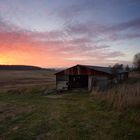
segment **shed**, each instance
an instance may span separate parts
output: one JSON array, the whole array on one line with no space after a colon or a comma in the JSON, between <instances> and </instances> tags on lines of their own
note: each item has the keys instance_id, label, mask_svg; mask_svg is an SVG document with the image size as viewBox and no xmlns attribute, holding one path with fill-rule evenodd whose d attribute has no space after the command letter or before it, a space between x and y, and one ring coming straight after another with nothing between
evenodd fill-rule
<instances>
[{"instance_id":1,"label":"shed","mask_svg":"<svg viewBox=\"0 0 140 140\"><path fill-rule=\"evenodd\" d=\"M82 88L86 89L89 91L93 90L96 87L102 88L106 88L109 84L115 81L119 82L120 81L125 80L128 76L128 72L124 71L125 70L118 71L118 72L114 74L114 73L110 67L93 66L85 65L77 65L75 66L74 66L56 73L56 89L59 90L65 90L79 88L77 89Z\"/></svg>"}]
</instances>

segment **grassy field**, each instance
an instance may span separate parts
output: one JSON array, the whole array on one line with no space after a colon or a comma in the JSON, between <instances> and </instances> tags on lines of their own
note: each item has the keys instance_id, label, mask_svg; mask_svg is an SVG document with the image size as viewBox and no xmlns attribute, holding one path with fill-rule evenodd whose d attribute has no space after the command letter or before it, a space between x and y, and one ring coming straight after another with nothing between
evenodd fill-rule
<instances>
[{"instance_id":1,"label":"grassy field","mask_svg":"<svg viewBox=\"0 0 140 140\"><path fill-rule=\"evenodd\" d=\"M112 104L112 100L108 100L104 94L97 96L96 94L90 94L82 91L76 92L71 92L63 94L57 95L49 95L47 96L43 94L44 90L43 88L37 88L30 88L30 90L21 89L20 94L18 89L11 91L1 92L0 97L0 140L140 140L140 110L139 106L126 106L125 108L121 109ZM135 88L135 84L139 84L139 78L134 77L127 80L127 86L131 85L131 86ZM140 95L135 97L140 98ZM133 90L131 90L131 91L133 95ZM109 93L113 90L112 88ZM47 85L45 86L47 89ZM48 88L50 88L49 84Z\"/></svg>"},{"instance_id":2,"label":"grassy field","mask_svg":"<svg viewBox=\"0 0 140 140\"><path fill-rule=\"evenodd\" d=\"M39 86L44 87L50 85L54 85L55 83L55 77L54 73L55 73L54 71L42 70L31 70L21 71L11 70L7 71L1 70L0 73L0 89L3 90L15 89L31 87L35 87Z\"/></svg>"}]
</instances>

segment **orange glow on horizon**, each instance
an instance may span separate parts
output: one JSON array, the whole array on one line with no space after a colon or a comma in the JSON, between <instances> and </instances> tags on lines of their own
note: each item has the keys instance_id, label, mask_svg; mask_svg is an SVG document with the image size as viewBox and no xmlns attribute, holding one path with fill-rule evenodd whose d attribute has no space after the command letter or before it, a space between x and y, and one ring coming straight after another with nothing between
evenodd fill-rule
<instances>
[{"instance_id":1,"label":"orange glow on horizon","mask_svg":"<svg viewBox=\"0 0 140 140\"><path fill-rule=\"evenodd\" d=\"M44 49L39 47L33 46L25 46L27 47L16 46L15 49L11 49L8 47L2 52L1 50L0 55L0 64L3 65L31 65L43 67L64 67L68 65L66 61L62 58L60 56L59 60L57 55L52 52L46 52L48 51Z\"/></svg>"}]
</instances>

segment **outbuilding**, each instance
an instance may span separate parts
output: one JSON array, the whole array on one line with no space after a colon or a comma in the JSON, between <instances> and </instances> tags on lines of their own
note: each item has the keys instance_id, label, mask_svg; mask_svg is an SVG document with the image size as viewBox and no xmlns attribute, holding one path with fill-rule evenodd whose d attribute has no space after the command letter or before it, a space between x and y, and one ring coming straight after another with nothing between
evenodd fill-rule
<instances>
[{"instance_id":1,"label":"outbuilding","mask_svg":"<svg viewBox=\"0 0 140 140\"><path fill-rule=\"evenodd\" d=\"M92 66L87 65L78 65L74 66L56 73L56 89L59 90L79 89L84 88L82 89L86 89L89 91L94 90L92 89L99 87L97 88L103 89L107 87L112 83L117 83L124 80L128 78L128 72L124 70L120 70L115 73L113 71L111 67Z\"/></svg>"}]
</instances>

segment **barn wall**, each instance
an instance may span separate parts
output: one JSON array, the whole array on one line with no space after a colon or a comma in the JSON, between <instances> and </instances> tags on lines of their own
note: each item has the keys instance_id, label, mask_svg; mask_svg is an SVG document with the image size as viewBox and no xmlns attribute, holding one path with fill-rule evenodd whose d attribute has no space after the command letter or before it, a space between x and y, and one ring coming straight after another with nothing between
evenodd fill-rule
<instances>
[{"instance_id":1,"label":"barn wall","mask_svg":"<svg viewBox=\"0 0 140 140\"><path fill-rule=\"evenodd\" d=\"M56 81L68 81L69 80L69 76L67 75L57 75L56 77Z\"/></svg>"},{"instance_id":2,"label":"barn wall","mask_svg":"<svg viewBox=\"0 0 140 140\"><path fill-rule=\"evenodd\" d=\"M103 76L101 77L98 76L96 77L97 81L97 87L100 89L106 89L108 87L109 83L109 81L110 81L108 77Z\"/></svg>"},{"instance_id":3,"label":"barn wall","mask_svg":"<svg viewBox=\"0 0 140 140\"><path fill-rule=\"evenodd\" d=\"M93 87L93 76L88 76L88 91L91 91Z\"/></svg>"},{"instance_id":4,"label":"barn wall","mask_svg":"<svg viewBox=\"0 0 140 140\"><path fill-rule=\"evenodd\" d=\"M59 90L67 90L68 88L68 84L67 84L69 80L69 76L65 75L56 75L56 89Z\"/></svg>"},{"instance_id":5,"label":"barn wall","mask_svg":"<svg viewBox=\"0 0 140 140\"><path fill-rule=\"evenodd\" d=\"M109 80L108 76L101 76L91 75L89 76L88 77L88 91L91 91L95 89L96 88L100 89L104 89L109 85L110 79ZM56 78L56 86L57 90L68 90L69 76L67 75L57 75Z\"/></svg>"},{"instance_id":6,"label":"barn wall","mask_svg":"<svg viewBox=\"0 0 140 140\"><path fill-rule=\"evenodd\" d=\"M98 89L106 89L108 86L110 82L110 78L109 78L106 76L89 76L88 81L88 91L92 91L93 89L93 92L95 88Z\"/></svg>"}]
</instances>

